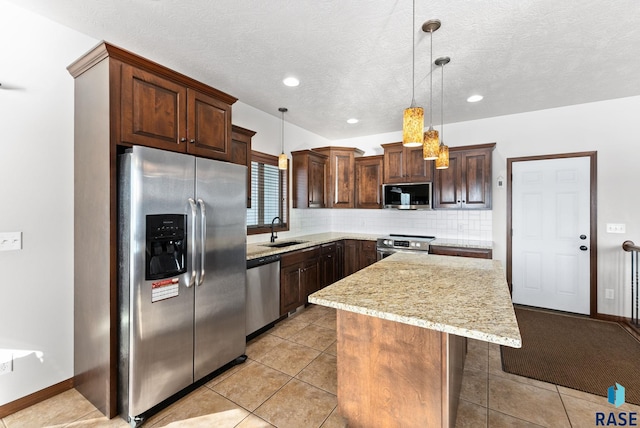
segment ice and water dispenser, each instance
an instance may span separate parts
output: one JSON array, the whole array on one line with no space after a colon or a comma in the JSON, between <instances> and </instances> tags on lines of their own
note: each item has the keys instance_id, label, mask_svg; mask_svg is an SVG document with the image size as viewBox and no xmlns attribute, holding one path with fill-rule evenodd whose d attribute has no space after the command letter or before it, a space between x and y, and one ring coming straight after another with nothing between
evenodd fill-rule
<instances>
[{"instance_id":1,"label":"ice and water dispenser","mask_svg":"<svg viewBox=\"0 0 640 428\"><path fill-rule=\"evenodd\" d=\"M170 214L162 214L158 215L146 215L146 280L162 279L181 274L186 272L186 250L187 246L186 215Z\"/></svg>"}]
</instances>

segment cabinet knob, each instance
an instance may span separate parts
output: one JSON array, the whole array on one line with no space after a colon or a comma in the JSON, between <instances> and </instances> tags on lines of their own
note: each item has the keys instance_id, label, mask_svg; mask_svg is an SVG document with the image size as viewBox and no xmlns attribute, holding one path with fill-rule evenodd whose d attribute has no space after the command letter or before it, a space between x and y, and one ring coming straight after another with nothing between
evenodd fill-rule
<instances>
[{"instance_id":1,"label":"cabinet knob","mask_svg":"<svg viewBox=\"0 0 640 428\"><path fill-rule=\"evenodd\" d=\"M191 139L189 142L192 144L193 144L197 141L195 139Z\"/></svg>"},{"instance_id":2,"label":"cabinet knob","mask_svg":"<svg viewBox=\"0 0 640 428\"><path fill-rule=\"evenodd\" d=\"M184 143L185 141L186 143L187 139L183 137L183 138L180 139L180 142Z\"/></svg>"}]
</instances>

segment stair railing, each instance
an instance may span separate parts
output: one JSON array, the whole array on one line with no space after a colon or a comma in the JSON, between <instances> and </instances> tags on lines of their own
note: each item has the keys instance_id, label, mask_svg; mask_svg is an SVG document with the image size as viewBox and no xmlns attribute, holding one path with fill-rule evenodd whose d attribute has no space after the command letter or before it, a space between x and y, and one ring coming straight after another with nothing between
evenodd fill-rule
<instances>
[{"instance_id":1,"label":"stair railing","mask_svg":"<svg viewBox=\"0 0 640 428\"><path fill-rule=\"evenodd\" d=\"M639 268L639 257L640 247L635 245L633 241L626 240L622 245L623 250L631 253L631 323L636 327L640 327L638 311L639 307L639 292L638 288L640 283Z\"/></svg>"}]
</instances>

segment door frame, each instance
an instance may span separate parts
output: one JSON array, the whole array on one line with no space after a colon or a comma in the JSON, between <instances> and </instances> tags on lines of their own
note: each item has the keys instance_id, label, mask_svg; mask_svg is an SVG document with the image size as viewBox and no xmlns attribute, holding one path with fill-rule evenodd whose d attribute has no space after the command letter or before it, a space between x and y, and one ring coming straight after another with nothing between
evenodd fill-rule
<instances>
[{"instance_id":1,"label":"door frame","mask_svg":"<svg viewBox=\"0 0 640 428\"><path fill-rule=\"evenodd\" d=\"M521 162L541 160L549 160L567 158L586 157L590 157L590 250L590 317L594 318L598 316L597 303L597 151L590 151L588 152L580 152L532 156L511 158L507 158L507 219L506 223L507 229L507 265L506 274L510 293L512 293L512 180L512 166L514 162Z\"/></svg>"}]
</instances>

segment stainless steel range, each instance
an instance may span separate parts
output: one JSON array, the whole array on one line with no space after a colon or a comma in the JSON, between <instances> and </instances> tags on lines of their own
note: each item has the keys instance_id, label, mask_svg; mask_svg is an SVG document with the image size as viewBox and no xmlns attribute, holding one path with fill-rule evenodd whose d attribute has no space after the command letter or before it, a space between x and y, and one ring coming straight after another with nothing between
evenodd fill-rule
<instances>
[{"instance_id":1,"label":"stainless steel range","mask_svg":"<svg viewBox=\"0 0 640 428\"><path fill-rule=\"evenodd\" d=\"M437 238L434 236L411 235L391 234L387 236L377 239L377 259L380 260L397 252L428 252L430 243Z\"/></svg>"}]
</instances>

